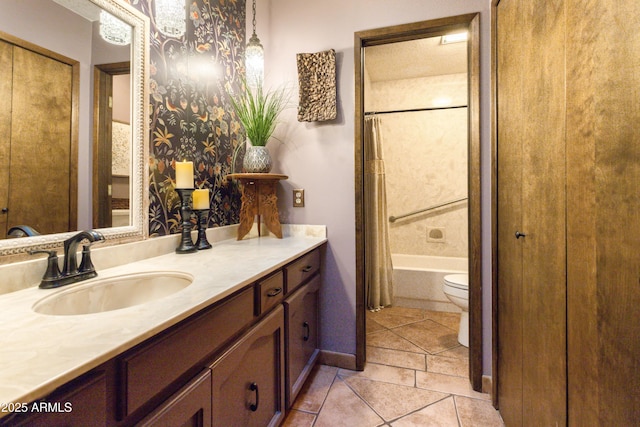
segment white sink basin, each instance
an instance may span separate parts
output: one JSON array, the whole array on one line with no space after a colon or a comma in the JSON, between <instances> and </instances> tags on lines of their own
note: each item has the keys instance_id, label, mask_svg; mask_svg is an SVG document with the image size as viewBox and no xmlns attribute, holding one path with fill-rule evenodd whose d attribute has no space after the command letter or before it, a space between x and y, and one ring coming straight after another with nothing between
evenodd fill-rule
<instances>
[{"instance_id":1,"label":"white sink basin","mask_svg":"<svg viewBox=\"0 0 640 427\"><path fill-rule=\"evenodd\" d=\"M63 289L36 302L33 307L34 311L41 314L56 315L76 315L98 313L130 307L150 302L175 293L187 287L193 282L193 276L187 273L172 271L136 273L94 280L81 285L72 285L67 289Z\"/></svg>"}]
</instances>

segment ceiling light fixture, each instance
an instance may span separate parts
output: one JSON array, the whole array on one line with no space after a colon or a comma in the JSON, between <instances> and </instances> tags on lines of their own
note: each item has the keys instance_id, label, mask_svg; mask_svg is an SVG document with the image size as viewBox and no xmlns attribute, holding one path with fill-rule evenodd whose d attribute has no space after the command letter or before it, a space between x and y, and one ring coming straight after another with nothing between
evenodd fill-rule
<instances>
[{"instance_id":1,"label":"ceiling light fixture","mask_svg":"<svg viewBox=\"0 0 640 427\"><path fill-rule=\"evenodd\" d=\"M262 84L264 77L264 50L256 33L256 0L253 0L252 6L253 20L253 33L246 47L245 54L246 82L250 85L257 86Z\"/></svg>"},{"instance_id":2,"label":"ceiling light fixture","mask_svg":"<svg viewBox=\"0 0 640 427\"><path fill-rule=\"evenodd\" d=\"M104 10L101 9L99 21L100 22L99 29L100 36L106 41L112 44L125 46L131 43L131 27L127 24Z\"/></svg>"},{"instance_id":3,"label":"ceiling light fixture","mask_svg":"<svg viewBox=\"0 0 640 427\"><path fill-rule=\"evenodd\" d=\"M454 43L465 42L467 39L467 31L460 33L448 34L441 37L441 43L442 45Z\"/></svg>"},{"instance_id":4,"label":"ceiling light fixture","mask_svg":"<svg viewBox=\"0 0 640 427\"><path fill-rule=\"evenodd\" d=\"M155 0L155 18L157 29L166 36L178 38L184 36L186 29L186 23L185 0Z\"/></svg>"}]
</instances>

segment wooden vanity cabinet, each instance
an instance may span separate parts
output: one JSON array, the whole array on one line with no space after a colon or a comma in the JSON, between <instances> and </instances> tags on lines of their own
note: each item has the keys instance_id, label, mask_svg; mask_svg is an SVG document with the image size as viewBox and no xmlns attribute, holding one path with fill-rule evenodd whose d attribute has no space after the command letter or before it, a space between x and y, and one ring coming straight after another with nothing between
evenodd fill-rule
<instances>
[{"instance_id":1,"label":"wooden vanity cabinet","mask_svg":"<svg viewBox=\"0 0 640 427\"><path fill-rule=\"evenodd\" d=\"M285 326L286 338L285 344L287 349L286 356L286 407L290 408L316 362L319 354L318 344L319 314L319 298L320 276L316 275L306 284L301 287L284 301L284 305L286 322Z\"/></svg>"},{"instance_id":2,"label":"wooden vanity cabinet","mask_svg":"<svg viewBox=\"0 0 640 427\"><path fill-rule=\"evenodd\" d=\"M191 370L198 369L198 363L203 361L254 321L253 310L254 291L250 286L216 306L192 317L181 323L172 331L164 333L161 338L155 338L128 352L118 358L121 373L120 378L121 420L145 405L159 393L169 387Z\"/></svg>"},{"instance_id":3,"label":"wooden vanity cabinet","mask_svg":"<svg viewBox=\"0 0 640 427\"><path fill-rule=\"evenodd\" d=\"M73 412L11 415L0 420L0 426L111 426L115 427L144 426L278 426L283 422L286 408L290 407L316 361L318 354L318 296L320 285L320 249L315 249L277 270L119 355L60 388L41 401L51 403L60 402L61 409L67 401L73 405Z\"/></svg>"},{"instance_id":4,"label":"wooden vanity cabinet","mask_svg":"<svg viewBox=\"0 0 640 427\"><path fill-rule=\"evenodd\" d=\"M284 400L284 311L281 305L272 311L211 365L213 387L212 392L212 425L221 427L236 426L251 427L277 426L283 421L285 411Z\"/></svg>"}]
</instances>

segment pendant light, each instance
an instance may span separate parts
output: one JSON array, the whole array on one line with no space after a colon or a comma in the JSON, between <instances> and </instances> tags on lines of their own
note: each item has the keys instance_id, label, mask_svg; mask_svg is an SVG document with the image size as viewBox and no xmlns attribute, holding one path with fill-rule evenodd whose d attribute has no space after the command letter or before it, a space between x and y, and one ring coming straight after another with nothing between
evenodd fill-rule
<instances>
[{"instance_id":1,"label":"pendant light","mask_svg":"<svg viewBox=\"0 0 640 427\"><path fill-rule=\"evenodd\" d=\"M112 44L124 46L130 44L131 40L131 26L122 21L111 14L104 10L101 9L99 21L100 22L99 29L100 36L106 41Z\"/></svg>"},{"instance_id":2,"label":"pendant light","mask_svg":"<svg viewBox=\"0 0 640 427\"><path fill-rule=\"evenodd\" d=\"M246 79L248 84L254 86L261 85L264 77L264 51L256 32L256 0L253 0L252 6L253 20L252 22L253 26L253 33L246 47L245 54Z\"/></svg>"},{"instance_id":3,"label":"pendant light","mask_svg":"<svg viewBox=\"0 0 640 427\"><path fill-rule=\"evenodd\" d=\"M157 29L166 36L178 38L184 36L186 29L186 23L185 0L155 0L155 18Z\"/></svg>"}]
</instances>

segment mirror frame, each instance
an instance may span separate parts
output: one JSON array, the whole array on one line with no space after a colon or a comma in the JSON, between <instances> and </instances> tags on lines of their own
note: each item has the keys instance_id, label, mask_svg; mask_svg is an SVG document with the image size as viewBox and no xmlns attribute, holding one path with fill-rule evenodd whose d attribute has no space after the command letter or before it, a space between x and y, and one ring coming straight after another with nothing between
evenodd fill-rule
<instances>
[{"instance_id":1,"label":"mirror frame","mask_svg":"<svg viewBox=\"0 0 640 427\"><path fill-rule=\"evenodd\" d=\"M146 168L146 154L148 150L148 121L146 111L146 107L148 96L148 75L150 26L149 18L127 4L122 3L116 0L86 0L107 11L132 27L131 54L131 97L132 101L131 116L131 138L132 158L131 165L130 214L131 222L129 226L105 228L99 230L108 242L113 243L145 239L148 235L148 174ZM51 249L61 246L63 241L77 233L77 230L72 232L17 238L9 238L0 240L0 256L24 254L33 249ZM83 107L93 112L93 105Z\"/></svg>"}]
</instances>

